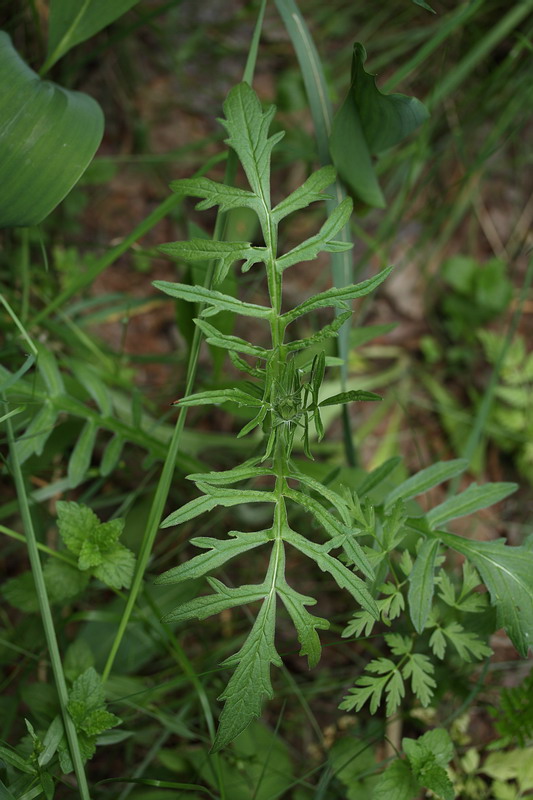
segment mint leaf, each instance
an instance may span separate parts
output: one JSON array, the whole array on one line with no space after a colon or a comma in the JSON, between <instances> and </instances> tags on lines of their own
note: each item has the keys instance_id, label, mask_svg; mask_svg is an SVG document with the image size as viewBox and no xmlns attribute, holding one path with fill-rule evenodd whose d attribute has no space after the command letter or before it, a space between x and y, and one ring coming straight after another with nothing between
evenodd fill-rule
<instances>
[{"instance_id":1,"label":"mint leaf","mask_svg":"<svg viewBox=\"0 0 533 800\"><path fill-rule=\"evenodd\" d=\"M84 732L89 737L95 736L121 723L121 720L116 716L102 707L103 708L97 708L87 713L79 723L79 729Z\"/></svg>"},{"instance_id":2,"label":"mint leaf","mask_svg":"<svg viewBox=\"0 0 533 800\"><path fill-rule=\"evenodd\" d=\"M105 695L103 685L100 677L92 665L88 668L74 681L73 686L69 694L68 709L71 716L76 723L81 721L85 714L105 704Z\"/></svg>"},{"instance_id":3,"label":"mint leaf","mask_svg":"<svg viewBox=\"0 0 533 800\"><path fill-rule=\"evenodd\" d=\"M119 544L109 551L104 551L101 563L92 570L95 577L107 585L114 589L129 588L132 580L135 568L135 556L130 550Z\"/></svg>"},{"instance_id":4,"label":"mint leaf","mask_svg":"<svg viewBox=\"0 0 533 800\"><path fill-rule=\"evenodd\" d=\"M420 791L420 785L413 774L408 762L398 759L390 764L382 774L378 782L373 791L372 800L414 800L419 797Z\"/></svg>"},{"instance_id":5,"label":"mint leaf","mask_svg":"<svg viewBox=\"0 0 533 800\"><path fill-rule=\"evenodd\" d=\"M50 602L55 603L61 603L79 595L86 587L90 577L79 570L79 569L57 558L49 558L45 563L43 571L46 587Z\"/></svg>"},{"instance_id":6,"label":"mint leaf","mask_svg":"<svg viewBox=\"0 0 533 800\"><path fill-rule=\"evenodd\" d=\"M74 502L58 501L56 505L57 511L57 519L59 532L67 548L76 555L79 555L84 541L89 538L93 531L101 522L91 509L86 506Z\"/></svg>"}]
</instances>

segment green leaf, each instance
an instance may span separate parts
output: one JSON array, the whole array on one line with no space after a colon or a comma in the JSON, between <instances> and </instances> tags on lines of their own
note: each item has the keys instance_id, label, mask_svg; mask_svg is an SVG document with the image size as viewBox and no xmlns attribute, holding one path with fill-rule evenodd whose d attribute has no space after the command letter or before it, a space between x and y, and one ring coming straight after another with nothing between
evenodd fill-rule
<instances>
[{"instance_id":1,"label":"green leaf","mask_svg":"<svg viewBox=\"0 0 533 800\"><path fill-rule=\"evenodd\" d=\"M480 486L473 484L460 494L450 498L428 512L426 518L430 528L434 530L452 520L475 512L490 506L502 500L517 490L517 484L511 483L490 483Z\"/></svg>"},{"instance_id":2,"label":"green leaf","mask_svg":"<svg viewBox=\"0 0 533 800\"><path fill-rule=\"evenodd\" d=\"M96 670L92 667L90 667L74 681L73 686L69 694L68 710L75 723L82 721L87 713L105 705L105 695L102 681Z\"/></svg>"},{"instance_id":3,"label":"green leaf","mask_svg":"<svg viewBox=\"0 0 533 800\"><path fill-rule=\"evenodd\" d=\"M261 347L249 343L239 337L231 335L224 335L216 328L204 320L196 318L194 322L205 335L207 343L224 349L251 355L257 358L267 359L268 355L268 351Z\"/></svg>"},{"instance_id":4,"label":"green leaf","mask_svg":"<svg viewBox=\"0 0 533 800\"><path fill-rule=\"evenodd\" d=\"M27 774L35 775L35 769L27 760L23 758L13 749L11 747L0 744L0 759L6 763Z\"/></svg>"},{"instance_id":5,"label":"green leaf","mask_svg":"<svg viewBox=\"0 0 533 800\"><path fill-rule=\"evenodd\" d=\"M424 469L409 478L403 482L388 494L385 500L385 510L391 507L399 500L408 500L421 494L451 478L461 474L468 466L468 462L464 459L457 459L446 462L439 462Z\"/></svg>"},{"instance_id":6,"label":"green leaf","mask_svg":"<svg viewBox=\"0 0 533 800\"><path fill-rule=\"evenodd\" d=\"M286 351L292 351L304 349L311 347L324 340L336 336L342 326L352 315L352 311L346 311L336 317L333 322L329 324L314 334L304 339L294 340L285 345Z\"/></svg>"},{"instance_id":7,"label":"green leaf","mask_svg":"<svg viewBox=\"0 0 533 800\"><path fill-rule=\"evenodd\" d=\"M377 620L379 619L379 612L376 602L370 594L363 581L337 559L329 554L323 547L305 538L286 526L283 533L284 540L315 561L321 570L330 573L340 588L346 589L358 603Z\"/></svg>"},{"instance_id":8,"label":"green leaf","mask_svg":"<svg viewBox=\"0 0 533 800\"><path fill-rule=\"evenodd\" d=\"M237 666L227 686L218 699L225 700L225 706L220 716L218 729L212 751L216 752L225 746L247 727L253 719L260 716L263 698L272 699L273 693L270 678L270 664L281 666L282 662L276 650L274 641L276 608L275 595L269 593L265 598L250 634L239 652L225 660L222 665L228 667Z\"/></svg>"},{"instance_id":9,"label":"green leaf","mask_svg":"<svg viewBox=\"0 0 533 800\"><path fill-rule=\"evenodd\" d=\"M48 595L51 603L59 604L78 596L86 587L89 580L89 576L81 572L77 568L55 558L49 558L46 562L44 566L43 572Z\"/></svg>"},{"instance_id":10,"label":"green leaf","mask_svg":"<svg viewBox=\"0 0 533 800\"><path fill-rule=\"evenodd\" d=\"M436 14L436 11L423 0L412 0L413 3L429 11L434 14Z\"/></svg>"},{"instance_id":11,"label":"green leaf","mask_svg":"<svg viewBox=\"0 0 533 800\"><path fill-rule=\"evenodd\" d=\"M236 490L224 489L215 494L213 492L214 488L207 485L201 487L207 491L206 495L194 499L177 510L164 519L160 527L168 527L180 524L208 511L214 508L218 505L229 507L247 502L275 502L275 496L271 493L266 491Z\"/></svg>"},{"instance_id":12,"label":"green leaf","mask_svg":"<svg viewBox=\"0 0 533 800\"><path fill-rule=\"evenodd\" d=\"M261 210L260 200L254 193L240 188L219 183L203 177L188 179L181 179L171 182L170 187L175 193L204 198L195 206L199 210L207 210L215 205L219 206L222 212L237 208L250 208L260 214Z\"/></svg>"},{"instance_id":13,"label":"green leaf","mask_svg":"<svg viewBox=\"0 0 533 800\"><path fill-rule=\"evenodd\" d=\"M117 589L130 588L135 568L135 555L129 549L119 544L111 550L104 553L101 563L93 569L93 573L96 578L112 588Z\"/></svg>"},{"instance_id":14,"label":"green leaf","mask_svg":"<svg viewBox=\"0 0 533 800\"><path fill-rule=\"evenodd\" d=\"M322 191L335 182L336 174L334 166L325 166L315 172L299 187L275 207L272 211L271 218L276 224L289 214L306 207L313 202L324 200L325 196Z\"/></svg>"},{"instance_id":15,"label":"green leaf","mask_svg":"<svg viewBox=\"0 0 533 800\"><path fill-rule=\"evenodd\" d=\"M243 167L252 190L261 200L266 208L270 209L270 161L272 149L283 136L283 131L268 138L269 128L276 109L274 105L264 114L257 96L248 83L241 83L230 91L223 107L226 118L220 120L230 135L226 141L235 151Z\"/></svg>"},{"instance_id":16,"label":"green leaf","mask_svg":"<svg viewBox=\"0 0 533 800\"><path fill-rule=\"evenodd\" d=\"M315 605L317 601L296 591L288 585L281 573L276 581L276 590L287 610L297 631L298 639L301 645L300 656L307 656L309 668L313 668L318 663L321 653L321 645L316 629L328 630L330 623L326 620L311 614L306 610L305 605Z\"/></svg>"},{"instance_id":17,"label":"green leaf","mask_svg":"<svg viewBox=\"0 0 533 800\"><path fill-rule=\"evenodd\" d=\"M155 584L169 584L200 577L216 569L231 559L272 540L271 529L262 531L252 532L229 531L227 539L219 539L208 537L200 537L191 539L191 544L209 551L196 556L180 565L165 572L156 579Z\"/></svg>"},{"instance_id":18,"label":"green leaf","mask_svg":"<svg viewBox=\"0 0 533 800\"><path fill-rule=\"evenodd\" d=\"M224 486L232 484L242 480L250 480L256 477L271 476L275 475L274 471L267 467L256 467L257 459L250 461L250 466L244 464L229 470L222 470L218 472L200 473L194 473L187 476L187 479L196 482L205 483L216 486Z\"/></svg>"},{"instance_id":19,"label":"green leaf","mask_svg":"<svg viewBox=\"0 0 533 800\"><path fill-rule=\"evenodd\" d=\"M89 469L98 431L97 425L92 419L86 422L79 435L69 460L67 473L69 488L74 488L80 484L86 477Z\"/></svg>"},{"instance_id":20,"label":"green leaf","mask_svg":"<svg viewBox=\"0 0 533 800\"><path fill-rule=\"evenodd\" d=\"M92 159L101 141L104 123L102 111L96 102L85 94L67 90L53 83L40 80L37 74L26 65L15 50L8 35L0 30L0 71L2 86L0 105L0 139L2 143L2 157L0 161L0 181L2 188L0 203L0 227L37 225L56 207L78 181Z\"/></svg>"},{"instance_id":21,"label":"green leaf","mask_svg":"<svg viewBox=\"0 0 533 800\"><path fill-rule=\"evenodd\" d=\"M36 415L22 436L15 443L18 461L22 464L30 457L34 454L41 455L45 445L54 428L58 415L58 411L49 401L45 401L44 405Z\"/></svg>"},{"instance_id":22,"label":"green leaf","mask_svg":"<svg viewBox=\"0 0 533 800\"><path fill-rule=\"evenodd\" d=\"M164 616L162 621L166 623L181 621L195 618L201 620L227 609L246 604L263 600L268 593L270 587L266 583L251 585L244 585L234 588L228 587L220 581L214 578L208 578L208 583L214 589L214 594L198 597L179 606Z\"/></svg>"},{"instance_id":23,"label":"green leaf","mask_svg":"<svg viewBox=\"0 0 533 800\"><path fill-rule=\"evenodd\" d=\"M182 407L188 407L212 404L219 404L227 402L232 402L242 406L260 408L263 404L261 400L237 388L223 389L211 390L189 395L173 403Z\"/></svg>"},{"instance_id":24,"label":"green leaf","mask_svg":"<svg viewBox=\"0 0 533 800\"><path fill-rule=\"evenodd\" d=\"M116 467L119 461L125 443L121 436L117 435L114 435L107 444L100 465L100 474L105 477L112 473Z\"/></svg>"},{"instance_id":25,"label":"green leaf","mask_svg":"<svg viewBox=\"0 0 533 800\"><path fill-rule=\"evenodd\" d=\"M39 767L46 766L51 760L55 754L59 744L64 735L63 723L60 715L57 715L50 724L43 739L43 750L39 753L38 762Z\"/></svg>"},{"instance_id":26,"label":"green leaf","mask_svg":"<svg viewBox=\"0 0 533 800\"><path fill-rule=\"evenodd\" d=\"M381 401L383 398L375 393L361 390L353 390L340 393L325 399L319 403L320 407L342 404L359 401Z\"/></svg>"},{"instance_id":27,"label":"green leaf","mask_svg":"<svg viewBox=\"0 0 533 800\"><path fill-rule=\"evenodd\" d=\"M317 234L298 245L290 251L276 260L276 268L280 273L294 264L314 260L320 252L338 252L352 248L353 243L339 242L335 241L333 237L339 233L348 221L353 209L353 201L349 198L345 198L334 210L329 216Z\"/></svg>"},{"instance_id":28,"label":"green leaf","mask_svg":"<svg viewBox=\"0 0 533 800\"><path fill-rule=\"evenodd\" d=\"M451 622L439 629L442 633L455 647L461 659L467 663L487 657L492 654L492 650L475 634L464 630L463 626L456 622ZM441 654L440 658L444 657Z\"/></svg>"},{"instance_id":29,"label":"green leaf","mask_svg":"<svg viewBox=\"0 0 533 800\"><path fill-rule=\"evenodd\" d=\"M374 673L362 675L339 706L340 709L350 711L354 710L358 712L370 700L370 713L375 714L380 705L383 693L388 687L391 680L395 678L390 690L388 703L387 714L395 712L394 702L399 704L404 693L403 681L393 662L386 658L379 658L371 661L366 668L367 672Z\"/></svg>"},{"instance_id":30,"label":"green leaf","mask_svg":"<svg viewBox=\"0 0 533 800\"><path fill-rule=\"evenodd\" d=\"M87 713L81 722L78 723L80 730L84 732L88 737L96 736L113 727L120 724L121 720L116 716L104 708L98 708Z\"/></svg>"},{"instance_id":31,"label":"green leaf","mask_svg":"<svg viewBox=\"0 0 533 800\"><path fill-rule=\"evenodd\" d=\"M498 624L505 628L512 642L521 656L525 658L533 640L533 583L531 579L533 572L533 551L525 547L511 547L504 544L502 540L491 542L476 542L442 531L438 531L439 538L448 546L466 556L477 570L490 593L492 604L496 607Z\"/></svg>"},{"instance_id":32,"label":"green leaf","mask_svg":"<svg viewBox=\"0 0 533 800\"><path fill-rule=\"evenodd\" d=\"M346 99L334 119L330 141L330 153L339 175L349 187L354 196L371 206L384 207L385 203L373 166L371 156L391 147L401 141L429 117L427 110L417 99L400 94L384 95L375 85L375 77L365 71L366 50L361 44L355 43L353 53L351 83Z\"/></svg>"},{"instance_id":33,"label":"green leaf","mask_svg":"<svg viewBox=\"0 0 533 800\"><path fill-rule=\"evenodd\" d=\"M310 298L283 315L281 318L286 325L299 317L318 308L325 307L333 307L346 308L347 301L369 294L386 279L394 268L390 267L383 270L375 276L359 283L337 288L333 288L318 294Z\"/></svg>"},{"instance_id":34,"label":"green leaf","mask_svg":"<svg viewBox=\"0 0 533 800\"><path fill-rule=\"evenodd\" d=\"M50 8L48 38L48 49L47 58L43 69L48 69L68 52L74 46L86 40L121 16L138 2L138 0L51 0Z\"/></svg>"},{"instance_id":35,"label":"green leaf","mask_svg":"<svg viewBox=\"0 0 533 800\"><path fill-rule=\"evenodd\" d=\"M408 762L396 758L381 775L378 784L374 787L372 800L414 800L419 797L420 791L420 786L413 774Z\"/></svg>"},{"instance_id":36,"label":"green leaf","mask_svg":"<svg viewBox=\"0 0 533 800\"><path fill-rule=\"evenodd\" d=\"M414 774L421 785L430 790L443 800L454 800L455 794L445 768L453 756L453 745L447 732L441 728L428 732L416 740L406 738L402 739L402 745Z\"/></svg>"},{"instance_id":37,"label":"green leaf","mask_svg":"<svg viewBox=\"0 0 533 800\"><path fill-rule=\"evenodd\" d=\"M15 577L4 582L0 589L1 594L10 605L26 613L33 613L39 611L39 604L32 572L28 570Z\"/></svg>"},{"instance_id":38,"label":"green leaf","mask_svg":"<svg viewBox=\"0 0 533 800\"><path fill-rule=\"evenodd\" d=\"M421 702L422 706L427 707L430 703L433 696L433 692L437 685L434 679L434 668L429 658L422 654L415 653L410 655L409 659L402 669L402 675L406 680L411 679L411 687L413 692Z\"/></svg>"},{"instance_id":39,"label":"green leaf","mask_svg":"<svg viewBox=\"0 0 533 800\"><path fill-rule=\"evenodd\" d=\"M244 260L242 270L246 271L253 265L264 260L267 254L266 247L254 247L249 243L241 242L218 241L210 239L191 239L186 241L175 242L158 246L158 250L168 256L188 262L216 260L220 262L216 278L214 282L219 283L225 278L230 268L235 261ZM165 282L155 282L159 284Z\"/></svg>"},{"instance_id":40,"label":"green leaf","mask_svg":"<svg viewBox=\"0 0 533 800\"><path fill-rule=\"evenodd\" d=\"M385 481L388 477L396 468L401 461L401 457L394 457L387 460L368 474L357 488L357 492L360 497L364 497L368 493Z\"/></svg>"},{"instance_id":41,"label":"green leaf","mask_svg":"<svg viewBox=\"0 0 533 800\"><path fill-rule=\"evenodd\" d=\"M425 627L432 605L435 575L434 574L435 564L440 544L439 540L429 539L424 541L418 552L413 568L409 576L409 584L408 599L410 615L413 625L417 633L421 634Z\"/></svg>"},{"instance_id":42,"label":"green leaf","mask_svg":"<svg viewBox=\"0 0 533 800\"><path fill-rule=\"evenodd\" d=\"M196 302L204 304L210 307L203 312L204 316L218 313L223 310L247 316L269 319L272 314L271 309L267 307L243 302L237 299L214 290L207 289L203 287L164 281L153 281L154 287L173 297L183 299L189 302Z\"/></svg>"},{"instance_id":43,"label":"green leaf","mask_svg":"<svg viewBox=\"0 0 533 800\"><path fill-rule=\"evenodd\" d=\"M67 548L75 555L79 555L84 541L89 538L95 529L100 525L100 521L91 509L84 505L73 502L59 501L56 504L58 529L62 539Z\"/></svg>"}]
</instances>

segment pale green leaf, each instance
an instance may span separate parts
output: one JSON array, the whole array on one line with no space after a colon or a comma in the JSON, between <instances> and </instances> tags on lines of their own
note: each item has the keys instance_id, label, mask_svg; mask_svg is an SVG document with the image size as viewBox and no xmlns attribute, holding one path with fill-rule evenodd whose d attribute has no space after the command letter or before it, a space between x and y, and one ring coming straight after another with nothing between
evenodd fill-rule
<instances>
[{"instance_id":1,"label":"pale green leaf","mask_svg":"<svg viewBox=\"0 0 533 800\"><path fill-rule=\"evenodd\" d=\"M403 482L388 494L385 500L385 509L392 507L397 500L407 500L417 496L442 483L462 473L468 466L468 462L464 459L458 459L445 462L439 462L424 469L409 478Z\"/></svg>"},{"instance_id":2,"label":"pale green leaf","mask_svg":"<svg viewBox=\"0 0 533 800\"><path fill-rule=\"evenodd\" d=\"M364 478L362 482L357 488L357 492L359 496L363 497L368 493L385 481L388 477L396 468L401 461L400 457L394 457L387 460L382 464L373 470Z\"/></svg>"},{"instance_id":3,"label":"pale green leaf","mask_svg":"<svg viewBox=\"0 0 533 800\"><path fill-rule=\"evenodd\" d=\"M84 541L91 536L96 528L100 525L100 521L91 509L84 505L73 502L59 501L56 504L58 529L62 539L68 549L75 555L79 555Z\"/></svg>"},{"instance_id":4,"label":"pale green leaf","mask_svg":"<svg viewBox=\"0 0 533 800\"><path fill-rule=\"evenodd\" d=\"M333 239L343 228L351 216L353 205L351 198L345 198L332 212L322 226L318 233L298 245L290 251L276 260L276 268L280 272L295 264L315 259L320 252L337 252L344 250L351 249L352 243L337 242Z\"/></svg>"},{"instance_id":5,"label":"pale green leaf","mask_svg":"<svg viewBox=\"0 0 533 800\"><path fill-rule=\"evenodd\" d=\"M325 200L325 196L322 191L335 182L336 174L334 167L330 166L325 166L320 169L309 176L305 182L275 207L272 211L271 217L276 224L289 214L301 209L305 208L315 201Z\"/></svg>"},{"instance_id":6,"label":"pale green leaf","mask_svg":"<svg viewBox=\"0 0 533 800\"><path fill-rule=\"evenodd\" d=\"M100 474L105 477L112 473L116 467L119 461L125 443L121 436L115 434L109 441L105 449L100 465Z\"/></svg>"},{"instance_id":7,"label":"pale green leaf","mask_svg":"<svg viewBox=\"0 0 533 800\"><path fill-rule=\"evenodd\" d=\"M365 637L370 636L376 623L375 617L366 611L357 611L341 634L343 638L349 638L353 637L360 638L363 633Z\"/></svg>"},{"instance_id":8,"label":"pale green leaf","mask_svg":"<svg viewBox=\"0 0 533 800\"><path fill-rule=\"evenodd\" d=\"M81 593L85 588L89 580L89 575L80 572L75 566L72 566L61 560L54 558L49 558L45 563L43 571L46 586L49 599L51 603L61 603L74 597Z\"/></svg>"},{"instance_id":9,"label":"pale green leaf","mask_svg":"<svg viewBox=\"0 0 533 800\"><path fill-rule=\"evenodd\" d=\"M208 511L214 508L218 505L229 507L246 502L275 502L274 494L267 492L255 491L247 490L244 494L244 491L227 489L218 493L213 493L214 488L202 483L202 489L206 490L206 494L191 501L165 518L161 524L161 527L168 527L180 524Z\"/></svg>"},{"instance_id":10,"label":"pale green leaf","mask_svg":"<svg viewBox=\"0 0 533 800\"><path fill-rule=\"evenodd\" d=\"M90 465L98 431L97 425L93 420L89 420L84 425L79 435L69 460L67 472L69 488L74 488L80 484L87 476Z\"/></svg>"},{"instance_id":11,"label":"pale green leaf","mask_svg":"<svg viewBox=\"0 0 533 800\"><path fill-rule=\"evenodd\" d=\"M269 593L266 597L248 637L239 652L225 660L222 665L236 668L227 686L218 699L225 700L225 706L220 716L218 729L212 750L216 752L225 746L247 727L252 720L260 716L262 708L262 703L265 698L272 699L273 693L270 678L270 665L281 666L282 662L276 650L274 641L276 609L275 595Z\"/></svg>"},{"instance_id":12,"label":"pale green leaf","mask_svg":"<svg viewBox=\"0 0 533 800\"><path fill-rule=\"evenodd\" d=\"M8 35L0 30L0 71L2 86L0 105L0 140L2 145L0 163L0 181L2 188L0 203L0 227L37 225L56 207L77 182L94 156L102 138L104 121L101 109L93 99L83 93L67 90L49 81L41 81L36 73L25 64L13 47Z\"/></svg>"},{"instance_id":13,"label":"pale green leaf","mask_svg":"<svg viewBox=\"0 0 533 800\"><path fill-rule=\"evenodd\" d=\"M264 599L270 589L265 583L253 585L244 585L234 588L228 587L215 578L207 578L209 584L214 590L214 594L198 597L179 606L164 616L162 621L167 623L186 620L195 618L201 620L227 609Z\"/></svg>"},{"instance_id":14,"label":"pale green leaf","mask_svg":"<svg viewBox=\"0 0 533 800\"><path fill-rule=\"evenodd\" d=\"M47 765L55 754L59 744L64 734L64 730L62 721L60 715L57 715L50 724L43 739L43 748L39 755L38 760L39 768Z\"/></svg>"},{"instance_id":15,"label":"pale green leaf","mask_svg":"<svg viewBox=\"0 0 533 800\"><path fill-rule=\"evenodd\" d=\"M263 404L261 400L237 388L231 388L227 389L222 389L210 390L186 396L173 403L182 407L189 407L214 404L221 404L227 402L233 402L240 406L255 407L259 408Z\"/></svg>"},{"instance_id":16,"label":"pale green leaf","mask_svg":"<svg viewBox=\"0 0 533 800\"><path fill-rule=\"evenodd\" d=\"M33 765L23 758L12 748L0 744L0 759L6 763L27 774L31 775L35 774L35 769ZM10 794L9 796L9 800L14 796ZM3 784L0 783L0 789L2 789ZM5 800L0 796L1 800Z\"/></svg>"},{"instance_id":17,"label":"pale green leaf","mask_svg":"<svg viewBox=\"0 0 533 800\"><path fill-rule=\"evenodd\" d=\"M321 307L334 307L345 308L348 301L367 295L380 285L388 276L393 268L390 267L383 270L375 276L359 283L350 285L343 287L329 289L310 298L283 315L281 319L287 324L307 313Z\"/></svg>"},{"instance_id":18,"label":"pale green leaf","mask_svg":"<svg viewBox=\"0 0 533 800\"><path fill-rule=\"evenodd\" d=\"M323 400L319 404L320 407L342 404L353 402L368 401L380 401L384 398L372 392L357 390L352 390L339 393Z\"/></svg>"},{"instance_id":19,"label":"pale green leaf","mask_svg":"<svg viewBox=\"0 0 533 800\"><path fill-rule=\"evenodd\" d=\"M272 540L271 530L264 530L248 533L237 531L230 531L227 539L219 539L208 537L193 538L190 543L197 547L208 549L208 553L203 553L165 572L156 579L155 583L160 584L176 583L181 581L200 577L216 569L231 559Z\"/></svg>"},{"instance_id":20,"label":"pale green leaf","mask_svg":"<svg viewBox=\"0 0 533 800\"><path fill-rule=\"evenodd\" d=\"M204 315L216 314L223 310L247 316L269 319L272 314L271 309L267 307L243 302L235 298L217 291L198 286L162 281L153 281L154 287L173 297L199 303L206 304L209 308L204 311Z\"/></svg>"},{"instance_id":21,"label":"pale green leaf","mask_svg":"<svg viewBox=\"0 0 533 800\"><path fill-rule=\"evenodd\" d=\"M71 364L71 369L76 378L79 382L93 399L102 413L103 417L112 417L113 413L113 407L109 390L105 384L100 378L97 371L79 360L73 360Z\"/></svg>"},{"instance_id":22,"label":"pale green leaf","mask_svg":"<svg viewBox=\"0 0 533 800\"><path fill-rule=\"evenodd\" d=\"M490 506L502 500L517 490L517 484L511 483L490 483L480 486L473 484L460 494L450 498L428 512L426 518L431 529L435 529L454 519L470 514Z\"/></svg>"},{"instance_id":23,"label":"pale green leaf","mask_svg":"<svg viewBox=\"0 0 533 800\"><path fill-rule=\"evenodd\" d=\"M101 563L92 571L95 577L107 585L114 589L129 588L132 581L135 568L135 555L128 549L121 545L117 545L111 550L104 553Z\"/></svg>"},{"instance_id":24,"label":"pale green leaf","mask_svg":"<svg viewBox=\"0 0 533 800\"><path fill-rule=\"evenodd\" d=\"M138 2L138 0L51 0L48 35L48 50L45 68L49 68L74 46L86 40L121 16Z\"/></svg>"},{"instance_id":25,"label":"pale green leaf","mask_svg":"<svg viewBox=\"0 0 533 800\"><path fill-rule=\"evenodd\" d=\"M250 480L257 477L270 476L276 475L273 470L267 467L256 467L257 458L248 463L251 465L244 464L229 470L222 470L218 472L200 473L194 473L187 476L188 480L204 483L216 486L224 486L232 484L242 480Z\"/></svg>"},{"instance_id":26,"label":"pale green leaf","mask_svg":"<svg viewBox=\"0 0 533 800\"><path fill-rule=\"evenodd\" d=\"M78 723L80 730L90 737L96 736L113 727L120 724L121 720L116 716L102 707L88 712L81 722Z\"/></svg>"},{"instance_id":27,"label":"pale green leaf","mask_svg":"<svg viewBox=\"0 0 533 800\"><path fill-rule=\"evenodd\" d=\"M434 583L435 579L434 570L440 543L435 538L424 541L418 552L413 568L409 576L409 584L408 599L410 616L415 629L420 635L423 631L431 609L434 591Z\"/></svg>"},{"instance_id":28,"label":"pale green leaf","mask_svg":"<svg viewBox=\"0 0 533 800\"><path fill-rule=\"evenodd\" d=\"M105 695L102 680L96 671L92 666L83 672L74 682L69 695L68 709L75 723L79 724L82 721L86 714L95 709L104 706L105 702Z\"/></svg>"}]
</instances>

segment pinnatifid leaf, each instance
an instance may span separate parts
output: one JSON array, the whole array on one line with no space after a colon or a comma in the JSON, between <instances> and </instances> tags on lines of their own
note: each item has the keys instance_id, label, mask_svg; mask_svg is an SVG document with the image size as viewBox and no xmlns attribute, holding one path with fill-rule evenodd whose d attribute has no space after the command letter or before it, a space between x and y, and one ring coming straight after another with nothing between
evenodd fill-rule
<instances>
[{"instance_id":1,"label":"pinnatifid leaf","mask_svg":"<svg viewBox=\"0 0 533 800\"><path fill-rule=\"evenodd\" d=\"M268 355L268 351L259 346L253 345L236 336L223 334L216 328L202 319L197 318L193 321L200 329L205 336L207 343L224 349L228 351L233 351L254 356L254 357L266 359Z\"/></svg>"},{"instance_id":2,"label":"pinnatifid leaf","mask_svg":"<svg viewBox=\"0 0 533 800\"><path fill-rule=\"evenodd\" d=\"M276 581L276 591L286 608L296 629L301 648L300 655L307 656L309 668L313 668L318 663L321 653L321 647L317 629L328 630L329 622L322 618L314 616L308 612L305 606L317 604L315 599L301 594L288 585L283 575Z\"/></svg>"},{"instance_id":3,"label":"pinnatifid leaf","mask_svg":"<svg viewBox=\"0 0 533 800\"><path fill-rule=\"evenodd\" d=\"M295 264L315 259L320 252L336 252L353 248L353 243L338 242L333 239L344 227L351 215L353 208L353 204L350 198L345 198L333 211L316 235L306 240L276 260L276 268L280 272Z\"/></svg>"},{"instance_id":4,"label":"pinnatifid leaf","mask_svg":"<svg viewBox=\"0 0 533 800\"><path fill-rule=\"evenodd\" d=\"M170 187L175 193L191 196L204 198L195 206L199 210L206 210L217 204L222 212L237 208L250 208L257 212L260 211L260 201L255 193L237 187L224 184L202 177L190 179L181 179L171 182Z\"/></svg>"},{"instance_id":5,"label":"pinnatifid leaf","mask_svg":"<svg viewBox=\"0 0 533 800\"><path fill-rule=\"evenodd\" d=\"M209 585L214 589L214 593L196 598L181 605L164 616L162 621L167 623L195 619L202 620L227 609L261 600L268 594L269 588L266 583L254 585L244 585L235 588L231 588L214 578L208 578Z\"/></svg>"},{"instance_id":6,"label":"pinnatifid leaf","mask_svg":"<svg viewBox=\"0 0 533 800\"><path fill-rule=\"evenodd\" d=\"M335 168L331 166L325 166L314 173L299 187L282 201L273 209L271 214L272 220L276 223L280 221L289 214L301 209L305 208L315 201L324 200L326 196L323 194L323 190L334 183L336 176Z\"/></svg>"}]
</instances>

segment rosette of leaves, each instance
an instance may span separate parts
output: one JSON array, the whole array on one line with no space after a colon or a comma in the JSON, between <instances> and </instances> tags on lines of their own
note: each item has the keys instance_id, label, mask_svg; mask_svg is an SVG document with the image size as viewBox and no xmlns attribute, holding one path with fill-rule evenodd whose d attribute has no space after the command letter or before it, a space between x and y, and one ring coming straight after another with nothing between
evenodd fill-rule
<instances>
[{"instance_id":1,"label":"rosette of leaves","mask_svg":"<svg viewBox=\"0 0 533 800\"><path fill-rule=\"evenodd\" d=\"M216 260L214 284L221 283L234 262L242 260L244 272L257 263L265 266L270 305L248 303L212 288L160 281L153 285L172 297L202 305L196 322L209 344L227 351L233 363L252 377L243 387L199 392L178 402L184 407L227 402L251 409L253 417L238 434L243 436L260 426L265 433L264 454L229 471L190 475L202 494L165 518L163 528L182 524L218 506L228 507L246 503L271 503L273 524L261 531L231 531L226 538L202 537L191 541L205 552L159 576L158 583L173 583L208 575L231 559L259 547L271 548L265 577L260 583L232 588L215 578L207 577L213 593L185 603L166 616L165 621L203 619L222 610L254 602L262 603L249 635L239 651L223 663L235 670L221 698L225 703L213 749L218 750L236 737L260 713L263 699L272 697L270 665L282 665L275 644L276 608L280 600L293 621L301 647L311 667L320 660L321 647L317 631L328 627L328 622L306 610L317 601L297 591L285 576L286 549L289 545L313 560L371 616L377 618L380 612L364 580L374 580L372 564L356 539L357 531L343 497L297 470L290 458L296 436L302 437L305 454L311 458L310 439L313 428L319 440L323 435L321 406L380 398L372 393L351 391L321 400L319 394L328 362L319 344L335 336L350 314L350 302L371 292L385 279L390 270L355 285L329 289L282 313L283 276L292 265L314 259L321 252L337 252L351 247L335 238L350 218L353 201L346 199L336 207L316 234L284 254L278 254L278 224L288 215L324 198L323 191L335 181L334 167L323 167L272 209L270 195L270 153L283 134L268 135L275 108L264 112L251 86L243 83L232 89L224 105L225 119L221 120L229 135L227 141L237 154L249 182L249 190L220 184L207 178L175 181L172 190L201 198L198 208L207 209L217 204L222 211L243 207L252 209L258 217L264 241L262 247L239 241L210 241L199 239L165 245L160 249L170 256L190 262ZM233 335L222 334L210 320L223 310L264 321L270 330L271 346L267 348ZM287 337L287 326L304 315L327 306L339 311L334 320L309 338L293 340ZM303 510L319 524L326 541L318 543L292 529L288 518L295 506ZM256 489L247 487L255 478L270 482L270 489ZM229 488L244 481L247 488Z\"/></svg>"}]
</instances>

